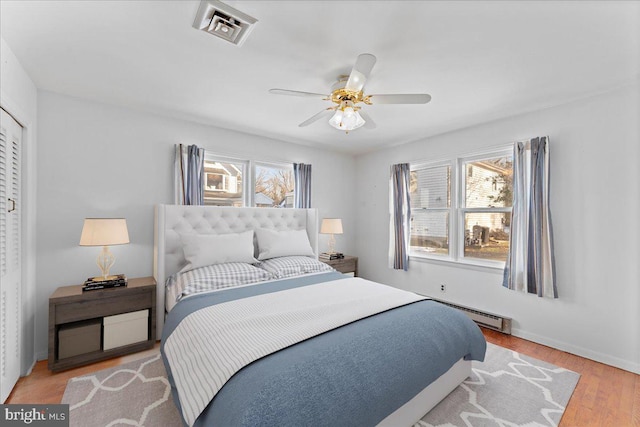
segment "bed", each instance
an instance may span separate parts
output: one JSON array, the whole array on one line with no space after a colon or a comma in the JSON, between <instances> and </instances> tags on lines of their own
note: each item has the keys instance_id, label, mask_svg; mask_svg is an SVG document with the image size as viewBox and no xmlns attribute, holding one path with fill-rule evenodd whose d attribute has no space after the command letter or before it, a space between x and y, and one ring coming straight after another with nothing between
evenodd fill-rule
<instances>
[{"instance_id":1,"label":"bed","mask_svg":"<svg viewBox=\"0 0 640 427\"><path fill-rule=\"evenodd\" d=\"M421 296L358 278L347 277L318 262L318 215L316 209L246 208L158 205L155 214L154 274L158 284L158 332L162 337L161 350L171 385L174 400L187 426L305 426L411 426L471 374L471 361L484 359L486 343L478 327L462 313ZM243 272L232 286L217 280L237 268L234 262L206 265L210 261L237 257L236 248L248 246L249 239L256 263L244 262L240 267L248 271L250 264L260 271ZM202 241L218 243L210 250L203 251ZM202 257L201 253L214 253L213 258ZM282 244L282 236L287 236L286 250Z\"/></svg>"}]
</instances>

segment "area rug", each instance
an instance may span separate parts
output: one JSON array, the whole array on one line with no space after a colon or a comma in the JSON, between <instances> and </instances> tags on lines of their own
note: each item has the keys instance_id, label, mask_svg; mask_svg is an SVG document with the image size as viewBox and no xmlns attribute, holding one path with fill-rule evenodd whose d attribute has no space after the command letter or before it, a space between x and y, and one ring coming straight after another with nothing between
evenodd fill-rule
<instances>
[{"instance_id":1,"label":"area rug","mask_svg":"<svg viewBox=\"0 0 640 427\"><path fill-rule=\"evenodd\" d=\"M578 374L488 343L486 360L482 363L473 362L473 374L413 427L432 427L557 426L579 378ZM160 354L69 380L62 401L70 405L70 427L130 426L177 427L182 425L178 412L172 401L170 388Z\"/></svg>"},{"instance_id":2,"label":"area rug","mask_svg":"<svg viewBox=\"0 0 640 427\"><path fill-rule=\"evenodd\" d=\"M412 427L491 427L522 426L533 427L558 425L566 407L579 379L579 374L489 343L488 344L485 362L472 362L472 375L459 386L417 423Z\"/></svg>"},{"instance_id":3,"label":"area rug","mask_svg":"<svg viewBox=\"0 0 640 427\"><path fill-rule=\"evenodd\" d=\"M134 361L112 368L99 371L90 375L72 378L68 382L61 402L70 405L70 427L134 426L165 427L182 426L181 418L172 400L170 385L160 354L154 356Z\"/></svg>"}]
</instances>

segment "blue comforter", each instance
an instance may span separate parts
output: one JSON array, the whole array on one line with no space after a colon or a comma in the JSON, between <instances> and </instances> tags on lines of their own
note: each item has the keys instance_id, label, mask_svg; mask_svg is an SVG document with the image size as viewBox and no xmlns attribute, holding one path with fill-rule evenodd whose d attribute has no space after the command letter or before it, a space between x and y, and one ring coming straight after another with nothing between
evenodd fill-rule
<instances>
[{"instance_id":1,"label":"blue comforter","mask_svg":"<svg viewBox=\"0 0 640 427\"><path fill-rule=\"evenodd\" d=\"M428 299L381 313L338 328L279 351L256 361L236 373L224 386L196 421L195 426L374 426L403 405L446 371L461 358L483 361L487 343L478 327L463 313ZM180 406L169 365L164 355L164 342L184 317L201 308L241 298L344 278L337 272L290 279L193 296L178 303L169 314L165 323L161 349L176 405Z\"/></svg>"}]
</instances>

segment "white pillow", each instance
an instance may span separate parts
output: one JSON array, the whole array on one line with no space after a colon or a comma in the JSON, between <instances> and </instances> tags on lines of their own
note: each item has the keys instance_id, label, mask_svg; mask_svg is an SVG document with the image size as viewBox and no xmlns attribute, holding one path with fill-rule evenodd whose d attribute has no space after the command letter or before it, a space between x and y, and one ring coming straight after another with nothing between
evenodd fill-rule
<instances>
[{"instance_id":1,"label":"white pillow","mask_svg":"<svg viewBox=\"0 0 640 427\"><path fill-rule=\"evenodd\" d=\"M313 256L315 255L309 241L306 230L298 230L278 231L267 229L255 229L259 251L258 259L263 260L276 257L301 255L302 256Z\"/></svg>"},{"instance_id":2,"label":"white pillow","mask_svg":"<svg viewBox=\"0 0 640 427\"><path fill-rule=\"evenodd\" d=\"M187 264L180 272L183 272L210 265L237 262L250 263L258 262L254 257L253 232L254 231L250 230L242 233L218 234L184 234L180 235L182 241L184 254Z\"/></svg>"}]
</instances>

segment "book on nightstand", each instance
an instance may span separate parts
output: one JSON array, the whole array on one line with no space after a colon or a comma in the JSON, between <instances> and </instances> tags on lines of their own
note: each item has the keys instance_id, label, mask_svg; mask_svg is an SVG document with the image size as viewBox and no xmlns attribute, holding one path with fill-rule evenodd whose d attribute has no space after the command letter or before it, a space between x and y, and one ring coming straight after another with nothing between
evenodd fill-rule
<instances>
[{"instance_id":1,"label":"book on nightstand","mask_svg":"<svg viewBox=\"0 0 640 427\"><path fill-rule=\"evenodd\" d=\"M319 259L322 260L328 260L343 259L344 257L345 256L341 253L322 253L319 255Z\"/></svg>"},{"instance_id":2,"label":"book on nightstand","mask_svg":"<svg viewBox=\"0 0 640 427\"><path fill-rule=\"evenodd\" d=\"M104 279L101 277L88 278L84 283L82 289L84 291L96 290L101 289L120 287L127 287L127 278L123 273L118 275L108 277L110 278Z\"/></svg>"}]
</instances>

